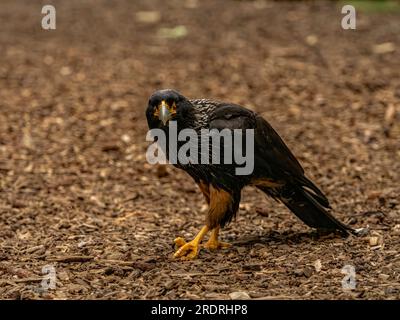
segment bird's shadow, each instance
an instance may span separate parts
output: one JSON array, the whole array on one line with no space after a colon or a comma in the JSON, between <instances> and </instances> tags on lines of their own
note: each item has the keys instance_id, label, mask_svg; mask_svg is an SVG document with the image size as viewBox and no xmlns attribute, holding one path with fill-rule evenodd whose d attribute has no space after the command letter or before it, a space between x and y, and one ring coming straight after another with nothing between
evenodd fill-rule
<instances>
[{"instance_id":1,"label":"bird's shadow","mask_svg":"<svg viewBox=\"0 0 400 320\"><path fill-rule=\"evenodd\" d=\"M305 232L283 231L285 232L269 231L263 235L251 236L243 236L242 238L231 241L232 244L236 246L247 246L257 244L297 244L309 242L316 242L314 241L322 242L334 239L342 238L343 240L343 235L337 233L331 232L313 231Z\"/></svg>"}]
</instances>

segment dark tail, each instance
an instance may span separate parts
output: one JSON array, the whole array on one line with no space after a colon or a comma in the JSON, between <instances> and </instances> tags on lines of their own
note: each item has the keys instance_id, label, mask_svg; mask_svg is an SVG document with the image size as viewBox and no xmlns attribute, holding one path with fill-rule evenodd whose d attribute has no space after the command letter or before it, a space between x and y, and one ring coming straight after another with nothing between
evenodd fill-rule
<instances>
[{"instance_id":1,"label":"dark tail","mask_svg":"<svg viewBox=\"0 0 400 320\"><path fill-rule=\"evenodd\" d=\"M280 200L299 218L306 224L311 227L318 229L329 230L337 230L347 235L350 233L354 234L355 231L338 220L325 209L330 207L329 206L328 200L317 187L311 189L312 191L307 188L300 186L287 185L280 190Z\"/></svg>"}]
</instances>

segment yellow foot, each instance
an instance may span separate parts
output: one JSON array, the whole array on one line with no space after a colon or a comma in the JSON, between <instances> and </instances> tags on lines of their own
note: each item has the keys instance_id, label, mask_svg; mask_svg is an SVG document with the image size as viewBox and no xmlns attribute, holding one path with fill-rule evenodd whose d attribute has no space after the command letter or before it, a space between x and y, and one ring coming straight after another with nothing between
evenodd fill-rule
<instances>
[{"instance_id":1,"label":"yellow foot","mask_svg":"<svg viewBox=\"0 0 400 320\"><path fill-rule=\"evenodd\" d=\"M177 237L174 241L174 242L178 248L179 248L186 244L186 240L185 242L184 238L180 237Z\"/></svg>"},{"instance_id":2,"label":"yellow foot","mask_svg":"<svg viewBox=\"0 0 400 320\"><path fill-rule=\"evenodd\" d=\"M195 259L198 255L199 250L199 246L198 242L194 241L194 240L187 243L183 238L179 237L174 240L175 244L180 248L175 252L174 257L176 258L180 257L184 259Z\"/></svg>"},{"instance_id":3,"label":"yellow foot","mask_svg":"<svg viewBox=\"0 0 400 320\"><path fill-rule=\"evenodd\" d=\"M220 249L227 248L231 246L232 245L228 243L210 239L204 246L206 248L210 250L215 250Z\"/></svg>"}]
</instances>

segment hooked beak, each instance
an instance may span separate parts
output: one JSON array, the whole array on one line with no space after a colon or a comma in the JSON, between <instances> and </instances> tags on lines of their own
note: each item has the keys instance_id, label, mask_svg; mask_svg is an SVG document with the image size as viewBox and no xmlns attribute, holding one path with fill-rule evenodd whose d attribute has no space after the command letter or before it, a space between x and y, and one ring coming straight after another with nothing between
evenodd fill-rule
<instances>
[{"instance_id":1,"label":"hooked beak","mask_svg":"<svg viewBox=\"0 0 400 320\"><path fill-rule=\"evenodd\" d=\"M161 102L161 106L159 110L159 118L163 123L165 126L170 119L171 117L171 112L168 110L166 102L164 100Z\"/></svg>"}]
</instances>

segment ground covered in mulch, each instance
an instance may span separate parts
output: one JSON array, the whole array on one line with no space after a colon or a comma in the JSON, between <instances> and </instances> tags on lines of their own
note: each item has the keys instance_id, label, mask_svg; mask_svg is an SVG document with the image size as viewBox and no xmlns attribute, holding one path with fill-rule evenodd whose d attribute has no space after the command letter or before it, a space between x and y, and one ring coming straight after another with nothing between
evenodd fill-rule
<instances>
[{"instance_id":1,"label":"ground covered in mulch","mask_svg":"<svg viewBox=\"0 0 400 320\"><path fill-rule=\"evenodd\" d=\"M400 127L399 122L400 76L400 16L398 12L358 12L357 30L342 30L339 4L321 1L302 3L290 2L185 0L97 1L45 1L55 5L57 12L57 30L41 30L41 1L1 0L0 9L0 297L10 299L229 299L235 291L254 299L400 299ZM370 233L361 237L320 236L303 224L284 207L251 188L245 190L238 217L222 233L221 238L233 244L231 248L217 252L201 251L198 259L190 262L172 259L175 236L191 239L203 225L205 209L203 196L186 174L170 166L150 166L145 159L147 126L144 113L148 97L155 89L176 88L189 98L207 97L242 104L261 113L278 131L302 163L307 173L324 191L332 203L334 215L355 228L370 226ZM342 268L347 265L355 267L355 290L342 290ZM55 289L42 286L42 268L56 272Z\"/></svg>"}]
</instances>

